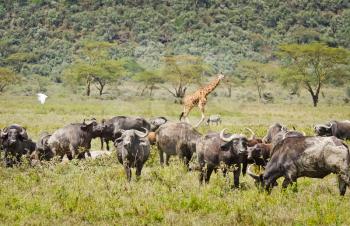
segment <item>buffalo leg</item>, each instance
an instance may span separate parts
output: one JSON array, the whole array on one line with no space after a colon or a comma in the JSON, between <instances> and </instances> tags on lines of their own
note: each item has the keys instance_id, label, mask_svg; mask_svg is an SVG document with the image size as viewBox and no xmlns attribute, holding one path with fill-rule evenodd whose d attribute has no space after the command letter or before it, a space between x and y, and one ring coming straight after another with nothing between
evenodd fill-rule
<instances>
[{"instance_id":1,"label":"buffalo leg","mask_svg":"<svg viewBox=\"0 0 350 226\"><path fill-rule=\"evenodd\" d=\"M159 149L160 164L162 167L164 164L164 152L163 151Z\"/></svg>"},{"instance_id":2,"label":"buffalo leg","mask_svg":"<svg viewBox=\"0 0 350 226\"><path fill-rule=\"evenodd\" d=\"M74 159L73 158L72 153L67 153L67 158L70 160ZM63 159L63 156L60 158Z\"/></svg>"},{"instance_id":3,"label":"buffalo leg","mask_svg":"<svg viewBox=\"0 0 350 226\"><path fill-rule=\"evenodd\" d=\"M214 169L213 167L207 166L207 168L205 174L205 183L209 183L210 177Z\"/></svg>"},{"instance_id":4,"label":"buffalo leg","mask_svg":"<svg viewBox=\"0 0 350 226\"><path fill-rule=\"evenodd\" d=\"M77 159L85 159L85 153L87 153L89 156L89 152L87 150L87 152L84 151L82 152L77 155ZM91 154L90 155L91 157Z\"/></svg>"},{"instance_id":5,"label":"buffalo leg","mask_svg":"<svg viewBox=\"0 0 350 226\"><path fill-rule=\"evenodd\" d=\"M226 178L227 173L227 169L225 167L223 170L222 168L222 173L224 178Z\"/></svg>"},{"instance_id":6,"label":"buffalo leg","mask_svg":"<svg viewBox=\"0 0 350 226\"><path fill-rule=\"evenodd\" d=\"M239 187L239 179L241 171L241 168L240 163L237 168L233 171L234 181L234 187L237 188Z\"/></svg>"},{"instance_id":7,"label":"buffalo leg","mask_svg":"<svg viewBox=\"0 0 350 226\"><path fill-rule=\"evenodd\" d=\"M124 164L124 168L127 178L128 182L132 181L131 180L131 169L129 165L129 162L128 161L124 161L123 166Z\"/></svg>"},{"instance_id":8,"label":"buffalo leg","mask_svg":"<svg viewBox=\"0 0 350 226\"><path fill-rule=\"evenodd\" d=\"M5 150L4 163L5 167L12 167L13 164L12 155L10 154L6 151Z\"/></svg>"},{"instance_id":9,"label":"buffalo leg","mask_svg":"<svg viewBox=\"0 0 350 226\"><path fill-rule=\"evenodd\" d=\"M169 165L169 163L170 155L166 153L165 155L166 159L165 162L168 167Z\"/></svg>"},{"instance_id":10,"label":"buffalo leg","mask_svg":"<svg viewBox=\"0 0 350 226\"><path fill-rule=\"evenodd\" d=\"M100 137L101 149L102 151L104 147L104 138Z\"/></svg>"},{"instance_id":11,"label":"buffalo leg","mask_svg":"<svg viewBox=\"0 0 350 226\"><path fill-rule=\"evenodd\" d=\"M247 171L248 162L247 158L243 158L245 159L242 161L242 173L244 177Z\"/></svg>"},{"instance_id":12,"label":"buffalo leg","mask_svg":"<svg viewBox=\"0 0 350 226\"><path fill-rule=\"evenodd\" d=\"M202 184L203 182L206 166L203 155L200 154L196 157L198 158L198 162L200 171L199 178L199 183Z\"/></svg>"},{"instance_id":13,"label":"buffalo leg","mask_svg":"<svg viewBox=\"0 0 350 226\"><path fill-rule=\"evenodd\" d=\"M282 183L282 188L285 189L291 184L292 184L292 181L288 178L286 176Z\"/></svg>"},{"instance_id":14,"label":"buffalo leg","mask_svg":"<svg viewBox=\"0 0 350 226\"><path fill-rule=\"evenodd\" d=\"M205 173L203 168L201 166L199 177L199 183L202 184L203 182L204 175Z\"/></svg>"},{"instance_id":15,"label":"buffalo leg","mask_svg":"<svg viewBox=\"0 0 350 226\"><path fill-rule=\"evenodd\" d=\"M108 152L110 149L109 144L109 140L105 139L104 140L106 144L106 148Z\"/></svg>"},{"instance_id":16,"label":"buffalo leg","mask_svg":"<svg viewBox=\"0 0 350 226\"><path fill-rule=\"evenodd\" d=\"M136 167L136 175L137 179L139 179L141 175L141 173L143 166L142 164L137 164Z\"/></svg>"},{"instance_id":17,"label":"buffalo leg","mask_svg":"<svg viewBox=\"0 0 350 226\"><path fill-rule=\"evenodd\" d=\"M347 183L345 182L341 176L342 175L338 175L338 184L340 195L343 196L345 195Z\"/></svg>"}]
</instances>

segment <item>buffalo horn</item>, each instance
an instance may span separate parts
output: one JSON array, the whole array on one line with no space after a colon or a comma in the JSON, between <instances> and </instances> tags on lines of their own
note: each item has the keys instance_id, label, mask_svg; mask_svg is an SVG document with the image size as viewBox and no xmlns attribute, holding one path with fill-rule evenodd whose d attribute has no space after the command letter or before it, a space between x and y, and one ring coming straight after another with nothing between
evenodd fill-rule
<instances>
[{"instance_id":1,"label":"buffalo horn","mask_svg":"<svg viewBox=\"0 0 350 226\"><path fill-rule=\"evenodd\" d=\"M253 130L249 128L244 128L249 131L252 135L250 139L254 139L256 136L256 135Z\"/></svg>"},{"instance_id":2,"label":"buffalo horn","mask_svg":"<svg viewBox=\"0 0 350 226\"><path fill-rule=\"evenodd\" d=\"M243 137L240 135L234 134L227 138L228 137L224 137L224 131L227 130L226 128L224 129L220 132L220 139L226 142L229 142L233 140L233 139L237 139Z\"/></svg>"},{"instance_id":3,"label":"buffalo horn","mask_svg":"<svg viewBox=\"0 0 350 226\"><path fill-rule=\"evenodd\" d=\"M4 130L0 132L0 137L4 137L7 136L8 132L7 134L7 128L4 129ZM6 131L6 132L5 133L5 131Z\"/></svg>"},{"instance_id":4,"label":"buffalo horn","mask_svg":"<svg viewBox=\"0 0 350 226\"><path fill-rule=\"evenodd\" d=\"M23 128L21 128L20 134L23 138L25 136L26 132L27 131Z\"/></svg>"},{"instance_id":5,"label":"buffalo horn","mask_svg":"<svg viewBox=\"0 0 350 226\"><path fill-rule=\"evenodd\" d=\"M135 134L139 137L142 138L147 137L149 132L148 129L147 129L143 127L142 128L147 132L144 133L137 130L135 130Z\"/></svg>"},{"instance_id":6,"label":"buffalo horn","mask_svg":"<svg viewBox=\"0 0 350 226\"><path fill-rule=\"evenodd\" d=\"M260 179L260 177L251 171L251 169L252 165L248 165L250 166L247 168L247 174L253 178L254 180L259 181Z\"/></svg>"}]
</instances>

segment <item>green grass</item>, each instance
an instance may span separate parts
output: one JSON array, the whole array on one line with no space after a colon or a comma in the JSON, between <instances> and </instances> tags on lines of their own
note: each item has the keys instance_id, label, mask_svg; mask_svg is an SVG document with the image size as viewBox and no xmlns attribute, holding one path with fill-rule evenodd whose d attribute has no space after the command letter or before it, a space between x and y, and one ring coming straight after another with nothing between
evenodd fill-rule
<instances>
[{"instance_id":1,"label":"green grass","mask_svg":"<svg viewBox=\"0 0 350 226\"><path fill-rule=\"evenodd\" d=\"M18 167L8 169L0 166L0 225L85 225L89 224L100 225L238 225L350 225L350 191L343 198L338 195L336 177L331 175L322 180L305 178L299 178L297 192L291 188L281 192L280 187L274 189L271 195L259 192L250 177L241 177L241 189L231 189L232 174L229 181L220 174L213 174L209 185L199 187L198 172L187 172L177 159L173 158L169 167L159 167L157 150L153 147L151 157L144 168L140 181L133 178L131 183L127 183L122 165L117 162L115 155L101 159L80 161L74 160L68 163L52 162L33 167L24 164ZM43 130L50 132L72 122L81 122L83 118L95 117L99 120L117 115L139 115L148 118L155 116L165 116L176 121L182 107L166 100L149 100L135 97L123 100L104 100L74 96L63 95L50 97L45 105L40 106L34 97L0 96L0 128L15 122L24 126L35 141ZM238 133L245 132L244 127L250 127L260 136L264 135L268 126L274 122L281 122L288 126L293 126L312 135L312 125L319 122L325 122L331 119L350 119L350 106L322 104L316 109L309 104L285 104L281 103L265 105L257 103L249 103L239 102L232 98L217 98L211 97L208 103L207 114L222 114L223 124L219 126L201 127L200 131L204 133L210 130L215 131L225 128ZM196 110L189 116L192 123L199 119L200 113ZM99 140L94 140L92 150L99 150Z\"/></svg>"}]
</instances>

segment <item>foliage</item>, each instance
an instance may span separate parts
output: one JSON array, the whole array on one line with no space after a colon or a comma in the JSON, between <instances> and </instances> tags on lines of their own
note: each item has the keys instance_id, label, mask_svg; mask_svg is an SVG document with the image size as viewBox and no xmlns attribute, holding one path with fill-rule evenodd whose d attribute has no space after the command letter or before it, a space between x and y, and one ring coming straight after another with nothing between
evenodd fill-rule
<instances>
[{"instance_id":1,"label":"foliage","mask_svg":"<svg viewBox=\"0 0 350 226\"><path fill-rule=\"evenodd\" d=\"M15 70L29 76L35 74L58 77L64 69L78 58L81 53L79 49L86 40L103 43L114 46L109 48L113 59L129 58L148 68L158 68L164 55L195 55L203 58L205 62L212 66L214 71L221 71L225 74L232 74L238 62L248 59L253 61L264 62L274 56L273 52L280 43L309 43L313 41L322 41L333 47L350 48L350 3L346 1L317 0L273 1L269 0L255 1L222 1L210 0L192 1L188 0L160 1L151 0L147 1L131 1L127 0L115 1L110 0L88 1L64 0L53 1L39 0L31 1L15 0L0 4L0 32L1 36L0 47L0 66L12 66ZM7 58L11 59L17 53L34 53L35 57L27 62L19 61L6 62Z\"/></svg>"},{"instance_id":2,"label":"foliage","mask_svg":"<svg viewBox=\"0 0 350 226\"><path fill-rule=\"evenodd\" d=\"M177 55L173 56L165 56L163 60L164 62L164 66L162 70L162 79L169 82L172 86L172 90L165 87L173 96L177 98L181 98L185 95L188 85L192 83L200 82L202 77L205 72L209 72L209 66L204 63L202 58L196 56L190 55Z\"/></svg>"},{"instance_id":3,"label":"foliage","mask_svg":"<svg viewBox=\"0 0 350 226\"><path fill-rule=\"evenodd\" d=\"M0 67L0 93L4 92L5 88L20 81L18 76L13 71L9 69L4 67Z\"/></svg>"},{"instance_id":4,"label":"foliage","mask_svg":"<svg viewBox=\"0 0 350 226\"><path fill-rule=\"evenodd\" d=\"M120 77L124 76L127 72L124 66L125 65L125 61L121 60L105 60L107 61L102 61L98 63L94 66L102 69L101 73L96 76L94 76L94 80L97 84L97 89L99 90L99 94L102 95L103 94L103 90L106 84L117 81Z\"/></svg>"},{"instance_id":5,"label":"foliage","mask_svg":"<svg viewBox=\"0 0 350 226\"><path fill-rule=\"evenodd\" d=\"M263 96L263 90L265 86L265 83L268 82L272 81L274 77L278 71L278 66L274 64L265 64L257 62L251 61L243 61L238 64L237 71L241 72L241 75L245 77L244 80L247 78L254 84L257 89L258 94L260 99L261 100Z\"/></svg>"},{"instance_id":6,"label":"foliage","mask_svg":"<svg viewBox=\"0 0 350 226\"><path fill-rule=\"evenodd\" d=\"M134 80L142 83L143 85L144 83L144 87L142 90L140 94L142 96L146 88L150 90L149 96L152 96L152 93L155 88L157 88L156 84L161 83L163 81L159 71L155 71L145 70L144 71L137 73L133 78Z\"/></svg>"},{"instance_id":7,"label":"foliage","mask_svg":"<svg viewBox=\"0 0 350 226\"><path fill-rule=\"evenodd\" d=\"M124 66L126 62L123 60L117 60L111 59L108 52L111 48L115 46L114 44L105 42L89 41L83 41L78 51L79 55L79 59L76 60L74 64L67 68L64 73L65 80L71 85L84 84L86 85L86 95L89 96L91 89L91 84L94 83L99 91L99 95L102 95L106 84L110 83L117 80L121 76L125 75L126 71Z\"/></svg>"},{"instance_id":8,"label":"foliage","mask_svg":"<svg viewBox=\"0 0 350 226\"><path fill-rule=\"evenodd\" d=\"M333 48L321 43L312 43L303 45L295 44L286 44L280 46L280 56L286 60L285 69L280 78L283 84L286 85L298 84L302 86L311 94L314 106L316 107L318 102L318 97L322 86L324 86L331 78L331 76L336 76L337 80L344 80L349 81L350 78L348 73L344 73L340 70L338 70L338 74L331 73L335 68L340 69L338 65L347 65L349 62L349 51L342 48Z\"/></svg>"}]
</instances>

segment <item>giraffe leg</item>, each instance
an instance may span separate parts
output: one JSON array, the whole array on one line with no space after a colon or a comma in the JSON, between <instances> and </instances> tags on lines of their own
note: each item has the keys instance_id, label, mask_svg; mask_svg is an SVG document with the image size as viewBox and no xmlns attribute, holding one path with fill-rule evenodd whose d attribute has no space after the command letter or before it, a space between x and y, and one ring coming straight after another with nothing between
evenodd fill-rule
<instances>
[{"instance_id":1,"label":"giraffe leg","mask_svg":"<svg viewBox=\"0 0 350 226\"><path fill-rule=\"evenodd\" d=\"M200 124L204 121L205 117L204 110L205 112L206 99L202 99L201 101L200 99L198 106L201 112L201 120L196 124L195 128L199 127Z\"/></svg>"},{"instance_id":2,"label":"giraffe leg","mask_svg":"<svg viewBox=\"0 0 350 226\"><path fill-rule=\"evenodd\" d=\"M180 122L183 117L187 123L190 123L188 117L188 115L191 110L191 108L184 106L184 109L181 115L180 116Z\"/></svg>"}]
</instances>

